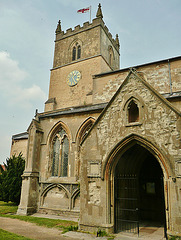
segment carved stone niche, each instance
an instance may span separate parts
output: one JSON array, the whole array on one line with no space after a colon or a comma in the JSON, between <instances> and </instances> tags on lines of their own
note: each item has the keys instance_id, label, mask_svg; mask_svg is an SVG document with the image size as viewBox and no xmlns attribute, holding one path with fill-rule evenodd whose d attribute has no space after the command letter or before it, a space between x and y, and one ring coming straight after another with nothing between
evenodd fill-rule
<instances>
[{"instance_id":1,"label":"carved stone niche","mask_svg":"<svg viewBox=\"0 0 181 240\"><path fill-rule=\"evenodd\" d=\"M89 161L88 164L87 168L88 176L89 177L101 177L101 163L98 161Z\"/></svg>"}]
</instances>

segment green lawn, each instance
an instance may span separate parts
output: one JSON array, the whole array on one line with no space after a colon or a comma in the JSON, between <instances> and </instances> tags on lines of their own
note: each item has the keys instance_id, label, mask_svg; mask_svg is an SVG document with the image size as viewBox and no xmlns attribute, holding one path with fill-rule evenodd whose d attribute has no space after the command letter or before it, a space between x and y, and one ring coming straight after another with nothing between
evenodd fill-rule
<instances>
[{"instance_id":1,"label":"green lawn","mask_svg":"<svg viewBox=\"0 0 181 240\"><path fill-rule=\"evenodd\" d=\"M8 203L1 201L0 202L0 215L3 214L15 214L17 210L18 207L13 203L10 202Z\"/></svg>"},{"instance_id":2,"label":"green lawn","mask_svg":"<svg viewBox=\"0 0 181 240\"><path fill-rule=\"evenodd\" d=\"M69 221L57 219L52 219L35 217L31 216L23 216L15 215L17 210L17 206L16 206L12 203L7 203L0 201L0 216L3 217L7 217L15 219L17 219L29 222L34 223L40 226L44 226L50 228L56 227L64 231L75 230L79 229L78 228L78 223L73 221Z\"/></svg>"},{"instance_id":3,"label":"green lawn","mask_svg":"<svg viewBox=\"0 0 181 240\"><path fill-rule=\"evenodd\" d=\"M28 238L15 234L9 232L4 230L0 229L0 239L3 240L33 240L29 238Z\"/></svg>"}]
</instances>

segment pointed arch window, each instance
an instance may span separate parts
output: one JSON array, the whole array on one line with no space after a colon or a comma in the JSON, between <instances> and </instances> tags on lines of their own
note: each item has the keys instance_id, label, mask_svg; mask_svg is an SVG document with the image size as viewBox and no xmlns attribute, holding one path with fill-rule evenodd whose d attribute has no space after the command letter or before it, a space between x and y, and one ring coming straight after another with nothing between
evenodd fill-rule
<instances>
[{"instance_id":1,"label":"pointed arch window","mask_svg":"<svg viewBox=\"0 0 181 240\"><path fill-rule=\"evenodd\" d=\"M139 120L139 109L137 105L134 100L131 100L128 106L128 123L138 122Z\"/></svg>"},{"instance_id":2,"label":"pointed arch window","mask_svg":"<svg viewBox=\"0 0 181 240\"><path fill-rule=\"evenodd\" d=\"M68 175L68 163L69 145L69 141L66 133L64 129L62 127L55 135L53 139L52 145L53 145L53 156L52 167L52 176L67 177Z\"/></svg>"},{"instance_id":3,"label":"pointed arch window","mask_svg":"<svg viewBox=\"0 0 181 240\"><path fill-rule=\"evenodd\" d=\"M73 61L77 60L81 58L82 50L82 45L80 41L75 41L77 42L72 43L70 47L71 51L71 57L72 61Z\"/></svg>"},{"instance_id":4,"label":"pointed arch window","mask_svg":"<svg viewBox=\"0 0 181 240\"><path fill-rule=\"evenodd\" d=\"M80 145L83 140L86 136L93 125L95 121L95 119L91 117L90 117L85 121L84 122L79 129L77 135L77 148L78 154L77 159L78 159L76 167L76 174L79 179L80 175Z\"/></svg>"}]
</instances>

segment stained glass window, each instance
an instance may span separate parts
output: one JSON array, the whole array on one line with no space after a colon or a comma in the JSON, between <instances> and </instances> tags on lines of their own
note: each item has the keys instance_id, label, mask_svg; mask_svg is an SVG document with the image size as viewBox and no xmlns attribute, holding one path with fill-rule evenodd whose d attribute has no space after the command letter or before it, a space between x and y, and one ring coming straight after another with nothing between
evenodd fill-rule
<instances>
[{"instance_id":1,"label":"stained glass window","mask_svg":"<svg viewBox=\"0 0 181 240\"><path fill-rule=\"evenodd\" d=\"M65 136L63 140L62 146L61 161L61 174L59 174L63 177L67 176L68 164L68 156L69 148L69 144L67 136Z\"/></svg>"},{"instance_id":2,"label":"stained glass window","mask_svg":"<svg viewBox=\"0 0 181 240\"><path fill-rule=\"evenodd\" d=\"M68 138L66 134L66 133L62 127L59 132L58 131L53 140L53 153L52 172L52 176L54 176L67 177L68 173L68 162L69 144Z\"/></svg>"},{"instance_id":3,"label":"stained glass window","mask_svg":"<svg viewBox=\"0 0 181 240\"><path fill-rule=\"evenodd\" d=\"M52 172L52 176L58 176L58 170L59 160L60 146L60 142L57 136L55 140L54 138L53 149L53 157Z\"/></svg>"}]
</instances>

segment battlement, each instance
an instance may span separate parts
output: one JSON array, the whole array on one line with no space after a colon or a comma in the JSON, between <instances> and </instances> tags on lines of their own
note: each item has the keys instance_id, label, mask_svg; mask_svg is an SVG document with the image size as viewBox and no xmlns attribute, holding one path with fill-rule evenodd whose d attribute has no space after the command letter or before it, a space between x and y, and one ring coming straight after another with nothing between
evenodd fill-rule
<instances>
[{"instance_id":1,"label":"battlement","mask_svg":"<svg viewBox=\"0 0 181 240\"><path fill-rule=\"evenodd\" d=\"M119 50L119 43L118 36L117 34L115 39L114 39L109 31L109 30L105 24L101 17L97 17L91 21L93 22L91 23L88 21L83 23L83 26L78 25L73 28L75 29L70 28L65 31L67 32L62 31L61 28L61 22L59 21L57 26L56 33L56 37L55 41L59 41L63 39L79 33L85 31L91 30L91 29L96 27L101 26L114 46L117 50L118 52Z\"/></svg>"}]
</instances>

